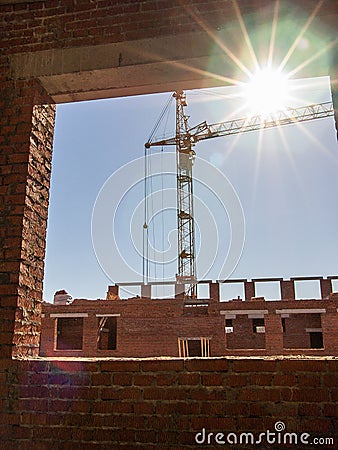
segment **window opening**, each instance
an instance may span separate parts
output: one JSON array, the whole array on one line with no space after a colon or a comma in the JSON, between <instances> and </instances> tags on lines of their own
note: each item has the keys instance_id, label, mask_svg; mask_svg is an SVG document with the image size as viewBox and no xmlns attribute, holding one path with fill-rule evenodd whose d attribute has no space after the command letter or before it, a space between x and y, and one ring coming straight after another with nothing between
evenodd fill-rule
<instances>
[{"instance_id":1,"label":"window opening","mask_svg":"<svg viewBox=\"0 0 338 450\"><path fill-rule=\"evenodd\" d=\"M109 176L129 162L141 156L147 132L154 126L154 119L168 94L151 95L59 105L56 124L50 211L48 225L48 235L44 299L50 301L54 292L62 285L67 285L72 295L85 298L98 298L107 282L101 269L92 256L92 245L81 225L87 223L92 211L89 207L102 186ZM216 102L213 108L208 90L201 90L201 103L193 90L188 98L196 97L191 103L192 125L204 120L215 123L223 116L234 111L233 99L229 105L225 100L235 87L213 89L211 95ZM330 81L327 76L315 79L294 80L294 88L301 89L305 105L330 100ZM248 155L244 152L233 152L227 165L227 169L241 165L245 173L237 178L237 168L231 175L235 186L243 195L240 200L246 205L249 194L240 183L251 178L250 167L255 163L256 151ZM279 137L279 130L270 130L271 140L265 139L269 145L260 165L258 182L270 181L267 175L272 174L268 158L281 163L281 180L284 172L291 176L285 151L276 148L276 154L271 153L271 142ZM211 150L201 143L198 149L198 157L206 157L220 169L224 170L225 161L224 150L226 139L214 140ZM307 238L315 235L312 229L331 223L333 217L319 223L315 220L307 220L307 228L303 224L304 215L300 213L297 217L296 229L304 229L305 235L294 244L304 245ZM297 136L303 127L289 127L285 132L287 141L308 145L307 134ZM295 193L294 183L285 183L285 195L288 195L295 212L299 211L301 193ZM325 119L320 125L324 135L332 138L328 144L336 146L332 119ZM243 298L242 287L239 282L240 292L225 292L229 286L220 285L222 299ZM334 255L328 229L316 235L326 235L326 246L323 251L323 241L310 240L311 244L320 246L323 252L328 248ZM296 175L300 185L314 186L308 180L313 172L305 170ZM278 206L265 222L272 231L275 225L282 225L278 219ZM323 172L336 170L329 153L327 159L320 154ZM256 205L255 217L265 217L268 196ZM254 241L247 241L252 251L245 267L255 267L256 245ZM278 260L290 264L284 254L288 246L282 244L281 239L276 239L275 253L283 252L283 257ZM118 270L119 264L114 264L114 280L119 281L134 281L127 273L122 280ZM250 143L250 147L256 144L257 134L246 133L240 139ZM117 140L113 145L124 150L111 156L111 132ZM125 116L129 123L137 124L132 133L119 132L126 127ZM95 283L83 284L87 272L94 274ZM71 237L68 229L70 221L80 232ZM302 152L296 152L294 156L299 167L303 165ZM311 158L306 158L307 163L317 167L316 154L311 154ZM71 268L78 264L80 254L82 270L75 275ZM60 248L60 241L69 249L69 258L64 259L64 249ZM78 159L82 158L81 177L76 176ZM315 131L320 124L314 120L306 125ZM333 184L328 192L334 192L335 177L326 176ZM122 225L117 231L119 237L126 232ZM271 254L267 245L267 253L262 255L262 262ZM95 146L98 150L93 161L91 149ZM302 254L301 247L294 247L296 256ZM210 105L207 115L204 107L206 99ZM138 267L138 261L132 260L132 267ZM279 204L277 196L271 207ZM279 192L273 190L270 194L278 196ZM129 255L130 247L122 248ZM263 183L257 187L265 192ZM317 213L316 217L324 217L324 213ZM263 222L255 224L261 230ZM253 227L251 235L258 236ZM246 276L251 277L250 271L245 270ZM299 234L292 232L290 239ZM93 169L97 176L91 177ZM302 265L302 271L309 271ZM235 165L231 157L237 159ZM278 273L284 270L282 265ZM259 267L254 270L260 273ZM63 220L66 213L67 221ZM172 124L167 128L172 130ZM293 241L288 241L292 247Z\"/></svg>"},{"instance_id":2,"label":"window opening","mask_svg":"<svg viewBox=\"0 0 338 450\"><path fill-rule=\"evenodd\" d=\"M287 325L283 334L283 342L284 348L291 349L299 348L300 349L323 348L323 343L321 319L321 313L296 313L294 314L290 314L287 320Z\"/></svg>"},{"instance_id":3,"label":"window opening","mask_svg":"<svg viewBox=\"0 0 338 450\"><path fill-rule=\"evenodd\" d=\"M179 357L210 357L210 338L202 337L200 338L178 338Z\"/></svg>"},{"instance_id":4,"label":"window opening","mask_svg":"<svg viewBox=\"0 0 338 450\"><path fill-rule=\"evenodd\" d=\"M226 319L225 322L225 330L226 334L233 333L233 320L231 319Z\"/></svg>"},{"instance_id":5,"label":"window opening","mask_svg":"<svg viewBox=\"0 0 338 450\"><path fill-rule=\"evenodd\" d=\"M323 341L323 336L322 332L318 332L320 331L316 332L310 332L310 344L311 348L316 349L316 348L321 349L319 348L324 348Z\"/></svg>"},{"instance_id":6,"label":"window opening","mask_svg":"<svg viewBox=\"0 0 338 450\"><path fill-rule=\"evenodd\" d=\"M320 281L318 280L295 280L295 296L297 300L300 299L320 299L321 297L320 285Z\"/></svg>"},{"instance_id":7,"label":"window opening","mask_svg":"<svg viewBox=\"0 0 338 450\"><path fill-rule=\"evenodd\" d=\"M278 281L271 281L257 282L256 280L255 285L255 295L258 297L264 297L266 301L267 300L279 300L281 299L281 295L280 282Z\"/></svg>"},{"instance_id":8,"label":"window opening","mask_svg":"<svg viewBox=\"0 0 338 450\"><path fill-rule=\"evenodd\" d=\"M116 317L98 317L98 331L97 344L99 350L116 350L117 344L117 321Z\"/></svg>"},{"instance_id":9,"label":"window opening","mask_svg":"<svg viewBox=\"0 0 338 450\"><path fill-rule=\"evenodd\" d=\"M265 333L265 331L264 318L256 318L254 319L253 320L253 332L256 333Z\"/></svg>"},{"instance_id":10,"label":"window opening","mask_svg":"<svg viewBox=\"0 0 338 450\"><path fill-rule=\"evenodd\" d=\"M83 340L83 318L75 317L77 318L71 317L73 318L57 318L57 329L56 350L82 350Z\"/></svg>"},{"instance_id":11,"label":"window opening","mask_svg":"<svg viewBox=\"0 0 338 450\"><path fill-rule=\"evenodd\" d=\"M228 301L234 299L243 299L245 298L244 287L244 283L236 282L233 283L229 282L219 283L220 291L220 300L223 301Z\"/></svg>"}]
</instances>

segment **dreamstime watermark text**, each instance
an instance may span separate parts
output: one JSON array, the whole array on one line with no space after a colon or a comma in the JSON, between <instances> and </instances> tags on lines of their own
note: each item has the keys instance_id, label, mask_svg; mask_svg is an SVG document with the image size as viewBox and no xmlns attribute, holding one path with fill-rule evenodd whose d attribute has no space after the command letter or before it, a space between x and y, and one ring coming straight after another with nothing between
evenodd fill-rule
<instances>
[{"instance_id":1,"label":"dreamstime watermark text","mask_svg":"<svg viewBox=\"0 0 338 450\"><path fill-rule=\"evenodd\" d=\"M268 430L259 433L243 432L239 433L231 432L209 432L204 428L199 432L195 434L195 442L200 445L258 445L267 444L284 446L285 445L301 445L330 446L334 447L334 437L315 437L306 432L301 433L291 432L285 432L286 427L283 421L277 421L274 426L275 430L274 431Z\"/></svg>"}]
</instances>

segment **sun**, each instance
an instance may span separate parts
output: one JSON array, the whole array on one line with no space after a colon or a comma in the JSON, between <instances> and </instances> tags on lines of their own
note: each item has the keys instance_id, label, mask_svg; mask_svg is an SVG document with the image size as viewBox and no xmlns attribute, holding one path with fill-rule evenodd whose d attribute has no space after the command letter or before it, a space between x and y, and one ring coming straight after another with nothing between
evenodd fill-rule
<instances>
[{"instance_id":1,"label":"sun","mask_svg":"<svg viewBox=\"0 0 338 450\"><path fill-rule=\"evenodd\" d=\"M243 95L246 102L246 106L252 114L259 114L266 115L285 109L288 105L288 101L290 98L289 93L288 76L279 71L271 69L261 69L251 76L250 81L243 86Z\"/></svg>"}]
</instances>

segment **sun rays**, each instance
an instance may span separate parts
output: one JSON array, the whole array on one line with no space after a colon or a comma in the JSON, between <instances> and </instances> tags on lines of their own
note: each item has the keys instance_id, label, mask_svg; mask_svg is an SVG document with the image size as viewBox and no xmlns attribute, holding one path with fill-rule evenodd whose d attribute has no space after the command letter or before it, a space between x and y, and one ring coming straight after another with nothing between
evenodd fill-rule
<instances>
[{"instance_id":1,"label":"sun rays","mask_svg":"<svg viewBox=\"0 0 338 450\"><path fill-rule=\"evenodd\" d=\"M318 60L324 54L328 52L338 42L338 38L330 42L326 41L322 45L318 44L311 55L307 54L305 58L301 51L308 45L307 34L316 27L315 20L324 2L323 0L319 0L308 16L303 18L297 34L285 49L281 47L281 37L278 33L283 26L283 17L280 0L275 0L269 11L271 19L271 28L265 42L260 43L266 49L264 58L260 58L257 52L257 47L252 43L253 36L246 23L246 18L241 12L240 3L236 0L232 0L233 12L229 11L229 1L224 4L230 17L234 17L237 22L236 31L239 35L237 39L242 41L248 58L242 58L231 45L228 41L223 40L219 33L215 31L213 27L209 26L197 11L188 6L184 5L187 12L203 31L207 33L218 49L218 59L223 54L233 65L241 75L237 78L224 76L224 81L240 87L237 95L243 98L243 105L225 115L225 120L237 118L241 115L266 114L287 108L289 106L302 106L313 101L297 96L297 90L292 84L292 78L296 75L302 75L302 71ZM296 124L308 139L312 133L302 124ZM283 129L279 129L281 140L286 148L287 139ZM214 74L215 79L219 80L223 77L210 70L205 74L209 78ZM311 140L320 148L320 142L312 135ZM258 141L260 147L262 144L261 130ZM268 23L266 11L264 11L265 22ZM300 17L295 17L296 22L298 27ZM193 67L191 70L196 71Z\"/></svg>"},{"instance_id":2,"label":"sun rays","mask_svg":"<svg viewBox=\"0 0 338 450\"><path fill-rule=\"evenodd\" d=\"M286 77L283 73L270 68L266 68L260 70L255 73L249 83L248 83L243 86L243 96L246 101L251 115L260 114L264 116L284 109L288 107L288 103L290 92L287 75Z\"/></svg>"}]
</instances>

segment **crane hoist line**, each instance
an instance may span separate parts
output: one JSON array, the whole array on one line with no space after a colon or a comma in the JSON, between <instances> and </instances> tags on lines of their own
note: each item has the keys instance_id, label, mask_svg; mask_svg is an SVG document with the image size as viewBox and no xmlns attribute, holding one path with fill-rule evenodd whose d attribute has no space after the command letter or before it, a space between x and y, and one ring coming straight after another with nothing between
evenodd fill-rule
<instances>
[{"instance_id":1,"label":"crane hoist line","mask_svg":"<svg viewBox=\"0 0 338 450\"><path fill-rule=\"evenodd\" d=\"M196 153L193 148L199 141L247 132L260 130L333 116L334 110L332 102L327 102L294 108L290 108L267 115L258 115L211 124L204 121L190 128L188 121L189 117L185 111L187 105L186 94L182 91L176 91L173 95L176 101L176 131L174 136L165 139L148 141L145 145L146 149L157 146L164 146L171 145L176 147L177 202L178 252L178 271L176 277L176 283L184 285L183 291L185 299L192 299L197 298L197 285L194 224L193 177L193 166Z\"/></svg>"}]
</instances>

